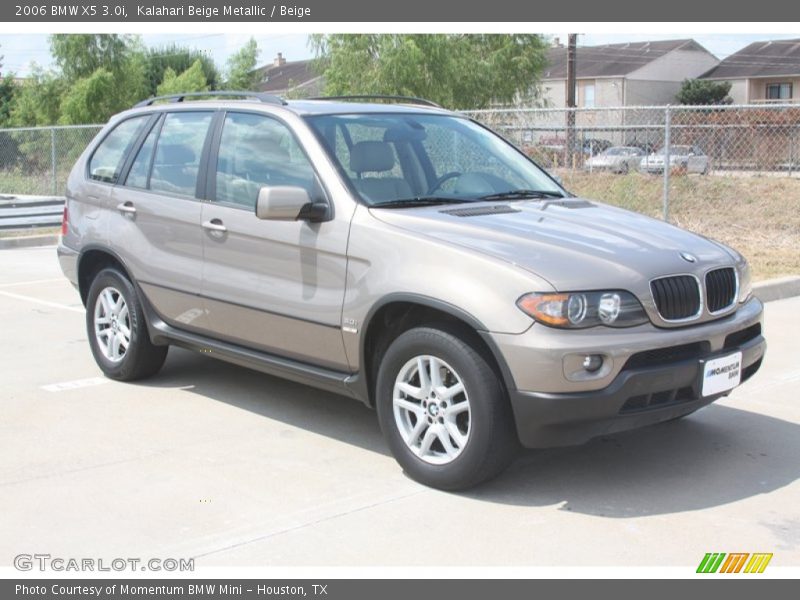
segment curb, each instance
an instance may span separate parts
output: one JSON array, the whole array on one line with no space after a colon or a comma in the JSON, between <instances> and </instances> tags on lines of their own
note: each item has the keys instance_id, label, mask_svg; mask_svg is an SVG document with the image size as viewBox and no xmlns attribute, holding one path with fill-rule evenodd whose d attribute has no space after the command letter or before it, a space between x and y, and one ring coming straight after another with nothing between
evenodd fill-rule
<instances>
[{"instance_id":1,"label":"curb","mask_svg":"<svg viewBox=\"0 0 800 600\"><path fill-rule=\"evenodd\" d=\"M754 294L763 302L768 302L796 296L800 296L800 277L796 276L788 276L754 283L753 288Z\"/></svg>"},{"instance_id":2,"label":"curb","mask_svg":"<svg viewBox=\"0 0 800 600\"><path fill-rule=\"evenodd\" d=\"M38 235L14 237L4 238L0 238L0 249L37 247L57 245L59 236L57 234L47 234L43 235Z\"/></svg>"}]
</instances>

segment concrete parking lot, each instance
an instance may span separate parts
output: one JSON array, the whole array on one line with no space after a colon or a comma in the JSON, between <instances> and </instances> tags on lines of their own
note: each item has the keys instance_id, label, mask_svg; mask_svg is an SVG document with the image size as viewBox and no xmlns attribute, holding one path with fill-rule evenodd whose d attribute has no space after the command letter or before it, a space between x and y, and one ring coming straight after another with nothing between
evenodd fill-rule
<instances>
[{"instance_id":1,"label":"concrete parking lot","mask_svg":"<svg viewBox=\"0 0 800 600\"><path fill-rule=\"evenodd\" d=\"M330 565L654 565L695 567L706 552L774 552L774 566L798 566L800 554L800 297L767 304L768 359L756 377L727 398L683 420L635 432L598 439L582 447L524 453L503 477L470 493L450 494L427 489L406 478L388 453L373 413L358 403L173 348L160 376L137 384L114 383L102 378L92 359L85 337L83 309L76 291L60 275L53 247L0 251L0 369L0 566L10 566L15 554L36 552L69 557L196 557L197 566Z\"/></svg>"}]
</instances>

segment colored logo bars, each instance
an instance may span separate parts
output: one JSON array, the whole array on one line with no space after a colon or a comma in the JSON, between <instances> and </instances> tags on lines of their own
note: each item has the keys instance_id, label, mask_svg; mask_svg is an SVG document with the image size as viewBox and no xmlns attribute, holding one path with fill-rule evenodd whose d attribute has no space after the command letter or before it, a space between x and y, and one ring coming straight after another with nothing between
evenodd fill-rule
<instances>
[{"instance_id":1,"label":"colored logo bars","mask_svg":"<svg viewBox=\"0 0 800 600\"><path fill-rule=\"evenodd\" d=\"M696 571L698 573L763 573L773 556L773 553L706 553L704 557L701 561Z\"/></svg>"}]
</instances>

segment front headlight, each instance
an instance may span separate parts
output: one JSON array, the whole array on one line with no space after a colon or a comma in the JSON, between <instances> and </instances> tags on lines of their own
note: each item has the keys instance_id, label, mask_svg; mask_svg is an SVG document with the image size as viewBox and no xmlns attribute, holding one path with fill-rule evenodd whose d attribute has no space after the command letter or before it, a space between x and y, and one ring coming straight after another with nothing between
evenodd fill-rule
<instances>
[{"instance_id":1,"label":"front headlight","mask_svg":"<svg viewBox=\"0 0 800 600\"><path fill-rule=\"evenodd\" d=\"M736 265L739 282L739 296L738 301L742 303L746 302L752 296L752 284L750 267L748 261L744 259Z\"/></svg>"},{"instance_id":2,"label":"front headlight","mask_svg":"<svg viewBox=\"0 0 800 600\"><path fill-rule=\"evenodd\" d=\"M539 322L553 327L578 329L602 325L613 327L629 327L647 322L648 318L641 304L631 293L623 291L594 291L590 292L556 293L529 293L518 299L517 306L524 312Z\"/></svg>"}]
</instances>

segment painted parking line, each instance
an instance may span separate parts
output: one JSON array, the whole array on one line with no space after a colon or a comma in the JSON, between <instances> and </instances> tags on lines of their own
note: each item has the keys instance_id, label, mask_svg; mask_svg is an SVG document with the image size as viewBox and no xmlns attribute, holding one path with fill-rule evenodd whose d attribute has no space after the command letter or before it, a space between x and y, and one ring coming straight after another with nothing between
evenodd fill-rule
<instances>
[{"instance_id":1,"label":"painted parking line","mask_svg":"<svg viewBox=\"0 0 800 600\"><path fill-rule=\"evenodd\" d=\"M45 283L49 283L61 281L66 281L66 279L62 277L58 278L38 279L37 280L23 281L13 282L0 284L0 288L1 288L30 285Z\"/></svg>"},{"instance_id":2,"label":"painted parking line","mask_svg":"<svg viewBox=\"0 0 800 600\"><path fill-rule=\"evenodd\" d=\"M83 388L92 387L108 383L111 381L104 377L94 377L92 378L88 378L50 384L41 386L41 389L50 392L58 392Z\"/></svg>"},{"instance_id":3,"label":"painted parking line","mask_svg":"<svg viewBox=\"0 0 800 600\"><path fill-rule=\"evenodd\" d=\"M47 301L37 298L5 291L0 289L0 296L3 296L19 300L25 301L42 305L71 311L80 313L84 313L85 311L83 307L79 307Z\"/></svg>"}]
</instances>

